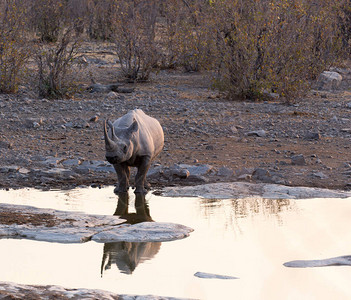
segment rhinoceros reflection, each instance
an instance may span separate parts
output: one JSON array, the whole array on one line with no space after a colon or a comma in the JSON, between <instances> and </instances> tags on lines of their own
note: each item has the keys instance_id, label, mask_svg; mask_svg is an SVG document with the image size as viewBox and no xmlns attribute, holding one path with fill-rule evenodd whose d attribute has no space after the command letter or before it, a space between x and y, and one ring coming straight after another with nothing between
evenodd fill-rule
<instances>
[{"instance_id":1,"label":"rhinoceros reflection","mask_svg":"<svg viewBox=\"0 0 351 300\"><path fill-rule=\"evenodd\" d=\"M121 272L127 274L132 274L138 264L151 259L157 254L161 246L161 242L119 242L105 243L101 267L101 277L104 271L111 269L111 265L116 265ZM135 213L128 213L129 197L128 193L118 193L118 202L116 210L114 214L115 215L127 220L127 224L134 224L142 222L148 222L153 221L150 215L150 211L147 203L145 199L145 195L140 193L135 193Z\"/></svg>"},{"instance_id":2,"label":"rhinoceros reflection","mask_svg":"<svg viewBox=\"0 0 351 300\"><path fill-rule=\"evenodd\" d=\"M105 243L104 248L104 253L101 268L101 276L104 270L110 269L112 265L116 265L121 272L127 274L132 274L136 267L141 263L145 261L153 258L158 252L160 248L161 244L160 242L116 242L112 243Z\"/></svg>"}]
</instances>

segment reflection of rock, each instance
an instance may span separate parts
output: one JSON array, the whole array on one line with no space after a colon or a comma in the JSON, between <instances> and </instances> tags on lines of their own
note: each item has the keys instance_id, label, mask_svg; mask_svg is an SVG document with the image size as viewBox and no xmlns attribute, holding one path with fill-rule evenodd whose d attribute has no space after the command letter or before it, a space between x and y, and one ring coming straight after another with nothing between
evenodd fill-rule
<instances>
[{"instance_id":1,"label":"reflection of rock","mask_svg":"<svg viewBox=\"0 0 351 300\"><path fill-rule=\"evenodd\" d=\"M347 265L351 266L351 256L340 256L340 257L318 260L297 260L284 263L284 266L289 267L301 268L312 267L336 266L343 266Z\"/></svg>"},{"instance_id":2,"label":"reflection of rock","mask_svg":"<svg viewBox=\"0 0 351 300\"><path fill-rule=\"evenodd\" d=\"M138 265L146 260L152 259L158 252L160 248L161 244L160 242L117 242L113 243L106 243L104 246L104 251L101 268L101 276L104 270L110 269L112 265L116 264L119 270L123 273L128 274L132 274L135 269Z\"/></svg>"}]
</instances>

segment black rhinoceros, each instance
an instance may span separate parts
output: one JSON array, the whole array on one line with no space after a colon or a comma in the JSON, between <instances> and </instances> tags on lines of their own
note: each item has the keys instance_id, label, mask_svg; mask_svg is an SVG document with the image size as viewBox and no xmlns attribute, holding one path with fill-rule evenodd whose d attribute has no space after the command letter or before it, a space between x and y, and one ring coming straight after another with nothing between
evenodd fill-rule
<instances>
[{"instance_id":1,"label":"black rhinoceros","mask_svg":"<svg viewBox=\"0 0 351 300\"><path fill-rule=\"evenodd\" d=\"M106 153L106 160L113 165L117 173L119 185L115 190L116 193L126 192L129 187L130 167L137 167L138 169L135 180L135 184L136 188L135 193L145 193L146 175L152 161L162 150L164 143L164 134L160 123L154 118L147 115L140 109L135 109L114 121L113 123L107 120L104 124L104 130Z\"/></svg>"}]
</instances>

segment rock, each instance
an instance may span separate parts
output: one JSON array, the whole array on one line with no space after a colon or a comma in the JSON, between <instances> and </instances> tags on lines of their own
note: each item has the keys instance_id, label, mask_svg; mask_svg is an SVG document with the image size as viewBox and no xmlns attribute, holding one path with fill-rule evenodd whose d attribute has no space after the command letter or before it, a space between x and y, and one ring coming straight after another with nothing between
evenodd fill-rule
<instances>
[{"instance_id":1,"label":"rock","mask_svg":"<svg viewBox=\"0 0 351 300\"><path fill-rule=\"evenodd\" d=\"M119 87L117 90L118 93L133 93L135 89L135 88Z\"/></svg>"},{"instance_id":2,"label":"rock","mask_svg":"<svg viewBox=\"0 0 351 300\"><path fill-rule=\"evenodd\" d=\"M118 94L115 92L112 91L108 93L106 97L108 99L114 99L118 98Z\"/></svg>"},{"instance_id":3,"label":"rock","mask_svg":"<svg viewBox=\"0 0 351 300\"><path fill-rule=\"evenodd\" d=\"M67 159L60 162L63 166L69 167L72 167L77 166L81 164L81 161L78 159Z\"/></svg>"},{"instance_id":4,"label":"rock","mask_svg":"<svg viewBox=\"0 0 351 300\"><path fill-rule=\"evenodd\" d=\"M3 173L13 173L17 172L20 168L19 166L12 165L14 166L6 166L0 167L0 172Z\"/></svg>"},{"instance_id":5,"label":"rock","mask_svg":"<svg viewBox=\"0 0 351 300\"><path fill-rule=\"evenodd\" d=\"M92 117L89 119L89 122L97 122L99 119L100 118L96 115Z\"/></svg>"},{"instance_id":6,"label":"rock","mask_svg":"<svg viewBox=\"0 0 351 300\"><path fill-rule=\"evenodd\" d=\"M230 177L234 175L234 171L231 169L225 166L222 167L218 170L217 175L223 177Z\"/></svg>"},{"instance_id":7,"label":"rock","mask_svg":"<svg viewBox=\"0 0 351 300\"><path fill-rule=\"evenodd\" d=\"M199 278L206 279L238 279L240 278L236 277L225 275L221 275L209 273L201 272L197 272L193 275Z\"/></svg>"},{"instance_id":8,"label":"rock","mask_svg":"<svg viewBox=\"0 0 351 300\"><path fill-rule=\"evenodd\" d=\"M342 77L339 73L331 71L325 71L321 73L316 83L317 90L332 91L336 89L340 86L341 83L343 78Z\"/></svg>"},{"instance_id":9,"label":"rock","mask_svg":"<svg viewBox=\"0 0 351 300\"><path fill-rule=\"evenodd\" d=\"M301 154L297 155L295 155L291 157L291 161L292 165L298 165L303 166L301 165L306 165L306 162L304 156Z\"/></svg>"},{"instance_id":10,"label":"rock","mask_svg":"<svg viewBox=\"0 0 351 300\"><path fill-rule=\"evenodd\" d=\"M70 299L74 300L83 299L106 299L114 300L112 299L125 300L176 300L181 298L168 297L152 295L119 295L112 292L95 289L75 288L65 288L60 286L48 285L44 286L19 284L6 282L0 282L1 299Z\"/></svg>"},{"instance_id":11,"label":"rock","mask_svg":"<svg viewBox=\"0 0 351 300\"><path fill-rule=\"evenodd\" d=\"M209 179L204 176L198 175L192 175L190 174L187 179L187 181L193 182L196 183L208 183L209 181Z\"/></svg>"},{"instance_id":12,"label":"rock","mask_svg":"<svg viewBox=\"0 0 351 300\"><path fill-rule=\"evenodd\" d=\"M37 160L41 163L40 164L46 167L57 167L61 160L62 161L65 159L54 157L46 157L48 158L44 158L44 160Z\"/></svg>"},{"instance_id":13,"label":"rock","mask_svg":"<svg viewBox=\"0 0 351 300\"><path fill-rule=\"evenodd\" d=\"M209 173L213 170L213 167L207 164L195 165L181 164L177 164L179 165L175 165L179 167L179 168L186 169L189 171L190 175L201 176L207 175Z\"/></svg>"},{"instance_id":14,"label":"rock","mask_svg":"<svg viewBox=\"0 0 351 300\"><path fill-rule=\"evenodd\" d=\"M238 132L238 130L236 126L232 126L230 129L232 134L237 134Z\"/></svg>"},{"instance_id":15,"label":"rock","mask_svg":"<svg viewBox=\"0 0 351 300\"><path fill-rule=\"evenodd\" d=\"M81 164L75 168L75 170L80 173L100 172L110 172L114 173L115 171L112 165L104 161L96 160L90 160L86 161L81 162Z\"/></svg>"},{"instance_id":16,"label":"rock","mask_svg":"<svg viewBox=\"0 0 351 300\"><path fill-rule=\"evenodd\" d=\"M340 257L318 260L298 260L287 262L283 264L286 267L302 268L311 267L315 267L336 266L351 266L351 256L340 256Z\"/></svg>"},{"instance_id":17,"label":"rock","mask_svg":"<svg viewBox=\"0 0 351 300\"><path fill-rule=\"evenodd\" d=\"M118 92L119 87L120 89L121 84L119 83L112 83L114 84L109 84L108 87L108 89L114 92Z\"/></svg>"},{"instance_id":18,"label":"rock","mask_svg":"<svg viewBox=\"0 0 351 300\"><path fill-rule=\"evenodd\" d=\"M70 170L62 168L51 168L53 169L45 170L40 171L41 174L45 176L53 177L62 178L68 177L74 175L74 172Z\"/></svg>"},{"instance_id":19,"label":"rock","mask_svg":"<svg viewBox=\"0 0 351 300\"><path fill-rule=\"evenodd\" d=\"M9 149L11 149L13 146L13 144L8 142L2 141L0 141L0 148Z\"/></svg>"},{"instance_id":20,"label":"rock","mask_svg":"<svg viewBox=\"0 0 351 300\"><path fill-rule=\"evenodd\" d=\"M30 173L30 170L26 168L22 167L17 171L21 174L25 174L23 175Z\"/></svg>"},{"instance_id":21,"label":"rock","mask_svg":"<svg viewBox=\"0 0 351 300\"><path fill-rule=\"evenodd\" d=\"M73 128L77 129L88 128L90 127L90 125L86 120L78 118L73 121L70 121L63 125L67 128Z\"/></svg>"},{"instance_id":22,"label":"rock","mask_svg":"<svg viewBox=\"0 0 351 300\"><path fill-rule=\"evenodd\" d=\"M329 177L322 172L314 172L316 173L312 173L311 175L320 179L326 179Z\"/></svg>"},{"instance_id":23,"label":"rock","mask_svg":"<svg viewBox=\"0 0 351 300\"><path fill-rule=\"evenodd\" d=\"M251 176L255 169L253 168L243 168L235 170L235 175L239 177L240 176L245 175L249 175Z\"/></svg>"},{"instance_id":24,"label":"rock","mask_svg":"<svg viewBox=\"0 0 351 300\"><path fill-rule=\"evenodd\" d=\"M24 125L28 128L36 128L40 127L43 123L43 119L41 118L28 118L24 121Z\"/></svg>"},{"instance_id":25,"label":"rock","mask_svg":"<svg viewBox=\"0 0 351 300\"><path fill-rule=\"evenodd\" d=\"M306 134L304 138L304 139L309 140L318 140L322 137L321 136L319 132L310 132Z\"/></svg>"},{"instance_id":26,"label":"rock","mask_svg":"<svg viewBox=\"0 0 351 300\"><path fill-rule=\"evenodd\" d=\"M97 242L114 242L118 241L139 242L169 241L187 237L194 229L180 224L170 223L148 222L139 223L134 225L124 224L126 220L113 216L84 214L77 212L68 212L51 209L42 209L28 206L5 204L1 204L1 211L9 215L11 214L31 216L38 224L33 224L29 222L22 224L10 223L12 224L0 224L0 237L21 238L32 239L42 241L65 243L81 243L93 240Z\"/></svg>"},{"instance_id":27,"label":"rock","mask_svg":"<svg viewBox=\"0 0 351 300\"><path fill-rule=\"evenodd\" d=\"M156 167L152 167L148 170L147 177L147 178L151 178L156 180L158 179L163 175L165 167L161 166L154 166Z\"/></svg>"},{"instance_id":28,"label":"rock","mask_svg":"<svg viewBox=\"0 0 351 300\"><path fill-rule=\"evenodd\" d=\"M351 192L340 191L336 191L325 189L301 187L292 187L283 185L259 183L259 184L243 182L229 182L227 183L211 183L194 186L174 187L167 187L163 189L163 195L173 197L188 197L197 196L209 199L226 199L241 198L257 196L267 199L299 199L322 198L344 198L351 197Z\"/></svg>"},{"instance_id":29,"label":"rock","mask_svg":"<svg viewBox=\"0 0 351 300\"><path fill-rule=\"evenodd\" d=\"M179 167L180 166L172 166L174 167L170 168L171 175L174 176L178 177L182 179L186 179L190 174L190 173L187 169Z\"/></svg>"},{"instance_id":30,"label":"rock","mask_svg":"<svg viewBox=\"0 0 351 300\"><path fill-rule=\"evenodd\" d=\"M171 223L153 222L143 222L138 224L130 225L125 225L105 230L99 233L94 235L92 238L93 241L106 243L107 242L116 242L120 241L131 242L159 242L170 241L187 237L194 229L178 224Z\"/></svg>"},{"instance_id":31,"label":"rock","mask_svg":"<svg viewBox=\"0 0 351 300\"><path fill-rule=\"evenodd\" d=\"M257 180L264 182L272 182L272 180L270 172L268 170L261 168L256 168L252 174L252 179Z\"/></svg>"},{"instance_id":32,"label":"rock","mask_svg":"<svg viewBox=\"0 0 351 300\"><path fill-rule=\"evenodd\" d=\"M251 136L264 137L266 136L266 131L264 130L254 130L256 131L251 131L246 133L247 136Z\"/></svg>"},{"instance_id":33,"label":"rock","mask_svg":"<svg viewBox=\"0 0 351 300\"><path fill-rule=\"evenodd\" d=\"M88 87L88 91L91 93L96 93L94 92L102 93L109 91L108 86L100 84L101 83L96 83L94 84L93 84Z\"/></svg>"},{"instance_id":34,"label":"rock","mask_svg":"<svg viewBox=\"0 0 351 300\"><path fill-rule=\"evenodd\" d=\"M240 175L236 178L238 178L238 180L243 180L250 181L252 179L252 175L248 174L244 174Z\"/></svg>"}]
</instances>

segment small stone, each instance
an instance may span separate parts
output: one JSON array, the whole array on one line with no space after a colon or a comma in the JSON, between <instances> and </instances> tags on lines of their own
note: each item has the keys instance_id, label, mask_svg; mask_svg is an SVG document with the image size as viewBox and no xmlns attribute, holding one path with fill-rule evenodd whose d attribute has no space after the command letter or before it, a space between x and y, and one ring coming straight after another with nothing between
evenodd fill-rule
<instances>
[{"instance_id":1,"label":"small stone","mask_svg":"<svg viewBox=\"0 0 351 300\"><path fill-rule=\"evenodd\" d=\"M118 94L115 92L112 91L108 93L106 97L106 98L111 99L113 99L118 98Z\"/></svg>"},{"instance_id":2,"label":"small stone","mask_svg":"<svg viewBox=\"0 0 351 300\"><path fill-rule=\"evenodd\" d=\"M97 122L99 119L100 118L96 115L92 117L89 119L89 122Z\"/></svg>"},{"instance_id":3,"label":"small stone","mask_svg":"<svg viewBox=\"0 0 351 300\"><path fill-rule=\"evenodd\" d=\"M238 176L238 180L247 180L248 181L252 179L252 175L248 174L243 174Z\"/></svg>"},{"instance_id":4,"label":"small stone","mask_svg":"<svg viewBox=\"0 0 351 300\"><path fill-rule=\"evenodd\" d=\"M0 167L0 173L13 173L18 171L20 167L19 166L15 166L15 165L13 166L6 166Z\"/></svg>"},{"instance_id":5,"label":"small stone","mask_svg":"<svg viewBox=\"0 0 351 300\"><path fill-rule=\"evenodd\" d=\"M22 167L23 168L21 168L17 171L21 174L26 174L30 173L30 170L27 169Z\"/></svg>"},{"instance_id":6,"label":"small stone","mask_svg":"<svg viewBox=\"0 0 351 300\"><path fill-rule=\"evenodd\" d=\"M318 140L322 137L321 136L319 132L310 132L306 134L305 137L306 140Z\"/></svg>"},{"instance_id":7,"label":"small stone","mask_svg":"<svg viewBox=\"0 0 351 300\"><path fill-rule=\"evenodd\" d=\"M329 177L322 172L315 172L317 173L312 173L312 176L316 177L320 179L326 179Z\"/></svg>"},{"instance_id":8,"label":"small stone","mask_svg":"<svg viewBox=\"0 0 351 300\"><path fill-rule=\"evenodd\" d=\"M0 148L11 149L12 148L12 144L8 142L2 141L0 141Z\"/></svg>"},{"instance_id":9,"label":"small stone","mask_svg":"<svg viewBox=\"0 0 351 300\"><path fill-rule=\"evenodd\" d=\"M206 279L240 279L237 277L225 275L214 274L210 273L201 272L197 272L193 275L199 278Z\"/></svg>"},{"instance_id":10,"label":"small stone","mask_svg":"<svg viewBox=\"0 0 351 300\"><path fill-rule=\"evenodd\" d=\"M351 128L344 128L340 130L342 131L341 132L347 133L351 133Z\"/></svg>"},{"instance_id":11,"label":"small stone","mask_svg":"<svg viewBox=\"0 0 351 300\"><path fill-rule=\"evenodd\" d=\"M292 165L306 165L306 162L304 156L301 154L297 155L295 155L291 157L291 161Z\"/></svg>"},{"instance_id":12,"label":"small stone","mask_svg":"<svg viewBox=\"0 0 351 300\"><path fill-rule=\"evenodd\" d=\"M118 93L133 93L135 89L133 88L123 87L119 87L117 90Z\"/></svg>"},{"instance_id":13,"label":"small stone","mask_svg":"<svg viewBox=\"0 0 351 300\"><path fill-rule=\"evenodd\" d=\"M233 126L230 128L232 133L235 134L239 133L238 132L238 130L236 126Z\"/></svg>"},{"instance_id":14,"label":"small stone","mask_svg":"<svg viewBox=\"0 0 351 300\"><path fill-rule=\"evenodd\" d=\"M264 130L255 130L257 131L253 131L247 132L247 136L251 136L264 137L266 136L266 131Z\"/></svg>"}]
</instances>

